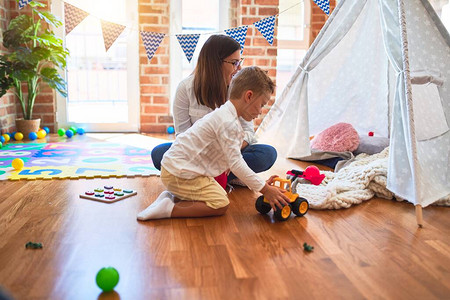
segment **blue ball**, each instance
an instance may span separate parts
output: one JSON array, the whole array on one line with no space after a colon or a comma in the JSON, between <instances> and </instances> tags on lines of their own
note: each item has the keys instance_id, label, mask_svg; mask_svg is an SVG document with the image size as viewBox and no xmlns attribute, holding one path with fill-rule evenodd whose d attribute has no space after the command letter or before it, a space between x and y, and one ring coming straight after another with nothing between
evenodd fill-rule
<instances>
[{"instance_id":1,"label":"blue ball","mask_svg":"<svg viewBox=\"0 0 450 300\"><path fill-rule=\"evenodd\" d=\"M85 132L83 128L77 128L76 132L80 135L83 135Z\"/></svg>"},{"instance_id":2,"label":"blue ball","mask_svg":"<svg viewBox=\"0 0 450 300\"><path fill-rule=\"evenodd\" d=\"M11 140L15 140L15 134L18 132L13 132L12 134L8 133L10 136Z\"/></svg>"},{"instance_id":3,"label":"blue ball","mask_svg":"<svg viewBox=\"0 0 450 300\"><path fill-rule=\"evenodd\" d=\"M34 140L37 139L37 134L34 132L30 132L28 136L30 140Z\"/></svg>"},{"instance_id":4,"label":"blue ball","mask_svg":"<svg viewBox=\"0 0 450 300\"><path fill-rule=\"evenodd\" d=\"M175 132L174 127L173 126L169 126L167 129L167 133L172 134Z\"/></svg>"},{"instance_id":5,"label":"blue ball","mask_svg":"<svg viewBox=\"0 0 450 300\"><path fill-rule=\"evenodd\" d=\"M45 130L48 135L50 133L50 129L48 127L44 127L41 129Z\"/></svg>"},{"instance_id":6,"label":"blue ball","mask_svg":"<svg viewBox=\"0 0 450 300\"><path fill-rule=\"evenodd\" d=\"M73 132L71 130L67 130L66 133L65 133L68 138L71 138L73 136Z\"/></svg>"},{"instance_id":7,"label":"blue ball","mask_svg":"<svg viewBox=\"0 0 450 300\"><path fill-rule=\"evenodd\" d=\"M5 142L5 138L2 136L0 136L0 141L3 145Z\"/></svg>"}]
</instances>

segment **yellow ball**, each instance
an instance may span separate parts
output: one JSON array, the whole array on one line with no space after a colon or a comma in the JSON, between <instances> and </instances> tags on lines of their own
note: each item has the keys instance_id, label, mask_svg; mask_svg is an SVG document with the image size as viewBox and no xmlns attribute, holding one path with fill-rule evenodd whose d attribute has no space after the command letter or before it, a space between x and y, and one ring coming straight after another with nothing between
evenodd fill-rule
<instances>
[{"instance_id":1,"label":"yellow ball","mask_svg":"<svg viewBox=\"0 0 450 300\"><path fill-rule=\"evenodd\" d=\"M16 132L14 136L15 140L20 141L23 139L23 134L20 132Z\"/></svg>"},{"instance_id":2,"label":"yellow ball","mask_svg":"<svg viewBox=\"0 0 450 300\"><path fill-rule=\"evenodd\" d=\"M7 134L3 134L2 136L4 137L5 141L5 142L9 142L10 140L10 136Z\"/></svg>"},{"instance_id":3,"label":"yellow ball","mask_svg":"<svg viewBox=\"0 0 450 300\"><path fill-rule=\"evenodd\" d=\"M11 164L13 168L17 170L21 170L24 166L24 164L23 160L19 158L15 158L12 162Z\"/></svg>"},{"instance_id":4,"label":"yellow ball","mask_svg":"<svg viewBox=\"0 0 450 300\"><path fill-rule=\"evenodd\" d=\"M37 133L37 137L40 139L44 138L46 135L46 131L41 129L41 131L40 129Z\"/></svg>"}]
</instances>

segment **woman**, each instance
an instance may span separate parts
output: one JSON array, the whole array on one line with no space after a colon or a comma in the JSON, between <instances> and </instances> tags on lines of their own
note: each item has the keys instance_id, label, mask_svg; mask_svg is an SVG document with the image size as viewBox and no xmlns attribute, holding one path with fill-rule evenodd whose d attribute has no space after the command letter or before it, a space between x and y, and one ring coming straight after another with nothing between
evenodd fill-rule
<instances>
[{"instance_id":1,"label":"woman","mask_svg":"<svg viewBox=\"0 0 450 300\"><path fill-rule=\"evenodd\" d=\"M176 134L182 133L192 126L194 123L226 102L229 85L233 76L241 69L242 59L240 53L240 44L231 37L224 35L212 35L205 43L200 52L196 68L192 74L181 82L177 89L173 105L174 120L175 130ZM254 172L258 173L267 170L272 166L276 159L277 155L275 148L268 145L256 144L253 123L240 119L241 124L244 130L245 134L244 142L241 148L243 157L247 164ZM165 143L154 148L151 154L153 162L156 168L160 171L161 165L161 161L164 154L170 147L172 143ZM232 184L239 184L235 175L231 173L228 176L228 182Z\"/></svg>"}]
</instances>

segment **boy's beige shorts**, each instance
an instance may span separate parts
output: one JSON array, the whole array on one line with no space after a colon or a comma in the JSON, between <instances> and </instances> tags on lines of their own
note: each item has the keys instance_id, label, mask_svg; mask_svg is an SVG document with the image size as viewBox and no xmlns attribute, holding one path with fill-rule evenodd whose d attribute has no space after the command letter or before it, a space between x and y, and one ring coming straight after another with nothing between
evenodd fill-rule
<instances>
[{"instance_id":1,"label":"boy's beige shorts","mask_svg":"<svg viewBox=\"0 0 450 300\"><path fill-rule=\"evenodd\" d=\"M161 178L168 191L175 195L178 198L185 201L203 201L209 207L216 209L224 207L230 203L226 192L213 177L202 176L192 179L185 179L177 177L170 173L161 165Z\"/></svg>"}]
</instances>

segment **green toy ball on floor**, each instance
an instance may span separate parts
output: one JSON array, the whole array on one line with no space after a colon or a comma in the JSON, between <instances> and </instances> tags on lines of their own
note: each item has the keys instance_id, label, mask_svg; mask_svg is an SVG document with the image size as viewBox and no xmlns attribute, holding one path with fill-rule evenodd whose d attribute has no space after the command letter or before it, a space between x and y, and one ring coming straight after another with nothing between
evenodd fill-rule
<instances>
[{"instance_id":1,"label":"green toy ball on floor","mask_svg":"<svg viewBox=\"0 0 450 300\"><path fill-rule=\"evenodd\" d=\"M65 135L66 131L64 128L62 128L58 129L58 132L57 132L60 137L61 135L61 137Z\"/></svg>"},{"instance_id":2,"label":"green toy ball on floor","mask_svg":"<svg viewBox=\"0 0 450 300\"><path fill-rule=\"evenodd\" d=\"M38 136L35 132L30 132L28 136L29 139L31 140L35 140L39 137Z\"/></svg>"},{"instance_id":3,"label":"green toy ball on floor","mask_svg":"<svg viewBox=\"0 0 450 300\"><path fill-rule=\"evenodd\" d=\"M2 148L3 144L0 140L0 150Z\"/></svg>"},{"instance_id":4,"label":"green toy ball on floor","mask_svg":"<svg viewBox=\"0 0 450 300\"><path fill-rule=\"evenodd\" d=\"M117 270L115 268L111 267L107 267L100 269L96 276L96 282L99 288L103 290L104 292L108 292L114 289L114 287L118 284L119 280L119 274Z\"/></svg>"}]
</instances>

